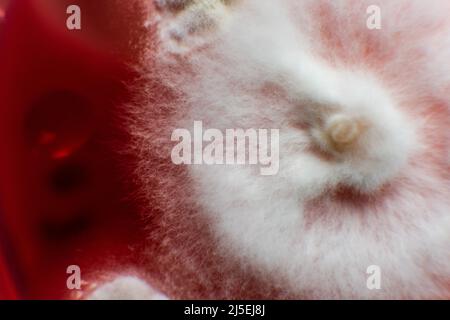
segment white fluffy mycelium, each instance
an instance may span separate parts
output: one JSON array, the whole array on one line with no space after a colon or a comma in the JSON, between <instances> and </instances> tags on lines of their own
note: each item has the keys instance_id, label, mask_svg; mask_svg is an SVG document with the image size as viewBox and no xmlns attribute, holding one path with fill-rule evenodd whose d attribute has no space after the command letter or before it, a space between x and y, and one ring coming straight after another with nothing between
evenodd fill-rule
<instances>
[{"instance_id":1,"label":"white fluffy mycelium","mask_svg":"<svg viewBox=\"0 0 450 320\"><path fill-rule=\"evenodd\" d=\"M155 286L171 298L445 298L450 296L450 170L448 137L450 129L450 2L445 0L378 0L381 11L381 29L369 30L366 25L368 7L374 3L364 0L285 0L185 1L160 0L149 21L152 32L146 64L145 83L141 89L139 100L131 109L131 128L139 161L137 171L148 206L145 210L149 233L147 276ZM255 166L213 165L175 166L170 161L171 131L176 128L190 128L197 119L209 128L279 129L280 172L273 176L261 176ZM373 264L381 268L381 290L368 290L366 269Z\"/></svg>"}]
</instances>

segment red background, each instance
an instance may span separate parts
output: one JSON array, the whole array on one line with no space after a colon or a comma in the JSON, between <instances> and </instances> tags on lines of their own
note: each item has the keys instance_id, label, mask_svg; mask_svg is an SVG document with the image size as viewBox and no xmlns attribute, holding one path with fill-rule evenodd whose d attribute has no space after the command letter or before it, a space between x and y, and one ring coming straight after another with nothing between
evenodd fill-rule
<instances>
[{"instance_id":1,"label":"red background","mask_svg":"<svg viewBox=\"0 0 450 320\"><path fill-rule=\"evenodd\" d=\"M138 8L131 5L132 1L90 0L66 1L12 0L0 28L0 299L57 299L72 296L66 285L68 265L80 265L83 280L104 269L113 269L118 264L131 266L136 263L142 237L139 219L121 170L121 161L116 149L127 139L118 129L117 107L130 100L125 85L135 76L127 66L138 57L139 45L129 40L138 38L139 30ZM70 31L66 29L66 8L67 4L78 4L82 10L82 30Z\"/></svg>"}]
</instances>

